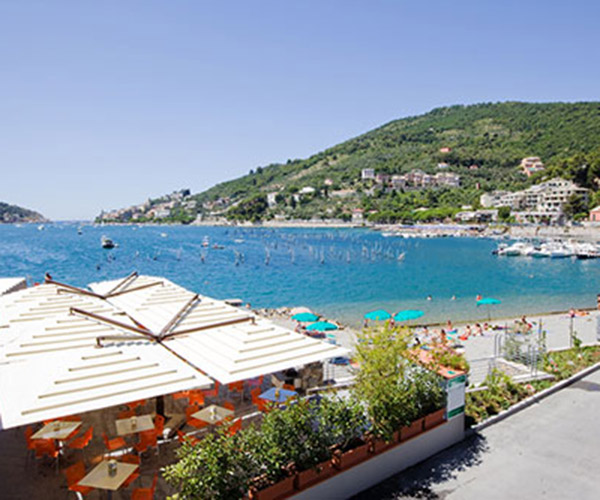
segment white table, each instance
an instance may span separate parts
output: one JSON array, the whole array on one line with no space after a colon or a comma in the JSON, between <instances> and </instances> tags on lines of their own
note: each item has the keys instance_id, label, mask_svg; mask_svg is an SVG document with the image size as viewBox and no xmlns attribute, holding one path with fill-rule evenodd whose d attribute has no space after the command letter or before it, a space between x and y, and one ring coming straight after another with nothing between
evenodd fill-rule
<instances>
[{"instance_id":1,"label":"white table","mask_svg":"<svg viewBox=\"0 0 600 500\"><path fill-rule=\"evenodd\" d=\"M115 423L116 425L117 435L124 436L153 429L155 428L151 415L144 415L116 420Z\"/></svg>"},{"instance_id":2,"label":"white table","mask_svg":"<svg viewBox=\"0 0 600 500\"><path fill-rule=\"evenodd\" d=\"M73 421L54 421L47 424L31 436L31 439L42 439L65 440L76 430L81 426L81 422Z\"/></svg>"},{"instance_id":3,"label":"white table","mask_svg":"<svg viewBox=\"0 0 600 500\"><path fill-rule=\"evenodd\" d=\"M108 491L108 498L112 498L112 491L118 490L125 481L138 469L139 465L121 462L116 462L117 466L116 473L114 476L109 475L109 460L102 461L85 476L79 481L78 485L106 490Z\"/></svg>"},{"instance_id":4,"label":"white table","mask_svg":"<svg viewBox=\"0 0 600 500\"><path fill-rule=\"evenodd\" d=\"M234 411L215 405L211 405L204 408L193 414L192 413L192 417L210 424L214 424L234 414Z\"/></svg>"}]
</instances>

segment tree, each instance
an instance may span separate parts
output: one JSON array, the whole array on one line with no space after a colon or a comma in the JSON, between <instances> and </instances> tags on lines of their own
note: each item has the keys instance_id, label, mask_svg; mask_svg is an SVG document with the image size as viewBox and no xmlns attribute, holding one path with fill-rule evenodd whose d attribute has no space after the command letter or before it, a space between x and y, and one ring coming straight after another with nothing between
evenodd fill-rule
<instances>
[{"instance_id":1,"label":"tree","mask_svg":"<svg viewBox=\"0 0 600 500\"><path fill-rule=\"evenodd\" d=\"M564 214L571 218L579 214L583 214L588 211L588 207L584 197L578 194L574 193L569 197L568 201L564 204L563 209Z\"/></svg>"},{"instance_id":2,"label":"tree","mask_svg":"<svg viewBox=\"0 0 600 500\"><path fill-rule=\"evenodd\" d=\"M498 208L498 220L504 222L508 221L510 219L511 211L510 207L506 206L504 206Z\"/></svg>"}]
</instances>

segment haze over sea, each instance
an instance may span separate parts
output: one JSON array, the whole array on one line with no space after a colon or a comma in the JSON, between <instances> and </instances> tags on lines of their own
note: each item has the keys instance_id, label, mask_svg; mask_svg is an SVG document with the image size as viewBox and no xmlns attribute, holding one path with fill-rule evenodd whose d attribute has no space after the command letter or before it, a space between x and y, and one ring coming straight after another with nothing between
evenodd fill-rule
<instances>
[{"instance_id":1,"label":"haze over sea","mask_svg":"<svg viewBox=\"0 0 600 500\"><path fill-rule=\"evenodd\" d=\"M411 308L424 309L426 322L487 318L488 310L475 307L476 294L501 299L502 304L491 309L492 317L539 313L595 306L600 280L600 261L579 261L572 259L499 258L491 254L497 243L493 240L468 238L414 239L386 238L379 233L361 229L286 229L173 226L83 226L81 236L77 232L78 224L57 223L48 225L41 231L34 225L0 225L0 276L25 276L32 282L41 282L47 270L56 280L82 286L94 281L123 277L132 271L166 277L183 286L200 293L218 298L241 298L255 308L305 305L330 318L354 325L360 324L363 313L381 307L391 312ZM118 245L114 250L101 249L101 235L110 236ZM211 241L209 249L201 246L205 236ZM397 256L404 251L405 259L399 262Z\"/></svg>"}]
</instances>

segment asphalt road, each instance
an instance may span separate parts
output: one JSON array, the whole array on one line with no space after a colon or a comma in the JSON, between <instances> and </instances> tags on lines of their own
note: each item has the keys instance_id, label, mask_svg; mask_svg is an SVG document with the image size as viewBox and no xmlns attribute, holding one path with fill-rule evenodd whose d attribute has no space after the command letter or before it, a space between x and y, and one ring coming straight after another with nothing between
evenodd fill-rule
<instances>
[{"instance_id":1,"label":"asphalt road","mask_svg":"<svg viewBox=\"0 0 600 500\"><path fill-rule=\"evenodd\" d=\"M528 408L484 430L480 433L414 467L395 476L356 497L356 499L453 499L468 500L519 499L560 499L595 500L600 498L600 375L599 371Z\"/></svg>"}]
</instances>

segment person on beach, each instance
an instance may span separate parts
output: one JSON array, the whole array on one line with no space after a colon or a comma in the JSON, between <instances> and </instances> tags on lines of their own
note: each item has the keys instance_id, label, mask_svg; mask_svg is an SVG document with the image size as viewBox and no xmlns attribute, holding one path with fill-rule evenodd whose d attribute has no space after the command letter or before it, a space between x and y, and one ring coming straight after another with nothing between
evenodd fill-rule
<instances>
[{"instance_id":1,"label":"person on beach","mask_svg":"<svg viewBox=\"0 0 600 500\"><path fill-rule=\"evenodd\" d=\"M482 328L480 324L478 323L476 323L475 328L475 336L482 336L483 334Z\"/></svg>"},{"instance_id":2,"label":"person on beach","mask_svg":"<svg viewBox=\"0 0 600 500\"><path fill-rule=\"evenodd\" d=\"M456 295L452 295L451 300L454 301L456 300Z\"/></svg>"},{"instance_id":3,"label":"person on beach","mask_svg":"<svg viewBox=\"0 0 600 500\"><path fill-rule=\"evenodd\" d=\"M476 297L476 301L478 301L482 300L482 295L480 294L479 293Z\"/></svg>"},{"instance_id":4,"label":"person on beach","mask_svg":"<svg viewBox=\"0 0 600 500\"><path fill-rule=\"evenodd\" d=\"M447 321L447 327L448 331L452 331L453 329L453 325L451 320L449 318Z\"/></svg>"},{"instance_id":5,"label":"person on beach","mask_svg":"<svg viewBox=\"0 0 600 500\"><path fill-rule=\"evenodd\" d=\"M427 298L428 301L431 301L432 300L432 296L430 295L428 295Z\"/></svg>"},{"instance_id":6,"label":"person on beach","mask_svg":"<svg viewBox=\"0 0 600 500\"><path fill-rule=\"evenodd\" d=\"M447 338L445 330L442 327L440 330L440 342L442 345L446 345L447 341Z\"/></svg>"}]
</instances>

